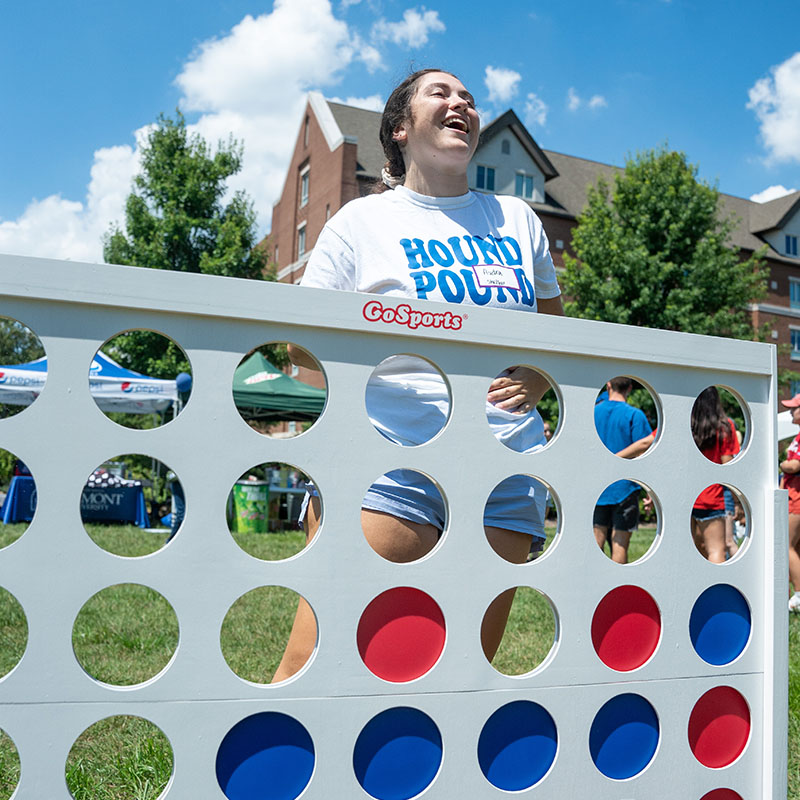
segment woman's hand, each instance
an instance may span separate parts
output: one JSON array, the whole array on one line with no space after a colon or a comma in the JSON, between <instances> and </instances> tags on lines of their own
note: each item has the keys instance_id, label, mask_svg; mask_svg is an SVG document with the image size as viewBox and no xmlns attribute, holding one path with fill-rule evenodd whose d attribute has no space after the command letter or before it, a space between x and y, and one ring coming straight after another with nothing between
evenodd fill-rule
<instances>
[{"instance_id":1,"label":"woman's hand","mask_svg":"<svg viewBox=\"0 0 800 800\"><path fill-rule=\"evenodd\" d=\"M524 366L511 367L506 373L494 379L490 386L487 398L489 403L496 407L513 413L522 414L528 413L534 409L549 387L548 381L536 371Z\"/></svg>"}]
</instances>

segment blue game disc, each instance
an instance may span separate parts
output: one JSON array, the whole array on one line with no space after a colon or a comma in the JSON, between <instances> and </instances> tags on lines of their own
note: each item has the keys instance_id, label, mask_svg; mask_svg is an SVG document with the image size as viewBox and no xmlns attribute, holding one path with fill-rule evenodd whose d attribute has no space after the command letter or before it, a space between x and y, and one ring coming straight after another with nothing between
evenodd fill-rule
<instances>
[{"instance_id":1,"label":"blue game disc","mask_svg":"<svg viewBox=\"0 0 800 800\"><path fill-rule=\"evenodd\" d=\"M741 593L734 587L726 584L717 584L706 589L695 602L690 618L690 637L696 652L707 663L718 666L728 664L737 658L744 650L749 640L751 631L751 614L747 602Z\"/></svg>"},{"instance_id":2,"label":"blue game disc","mask_svg":"<svg viewBox=\"0 0 800 800\"><path fill-rule=\"evenodd\" d=\"M378 800L407 800L419 794L431 784L439 769L442 758L442 742L440 733L434 722L424 713L416 709L405 707L397 707L382 712L369 721L359 735L354 748L353 765L357 779L366 792Z\"/></svg>"},{"instance_id":3,"label":"blue game disc","mask_svg":"<svg viewBox=\"0 0 800 800\"><path fill-rule=\"evenodd\" d=\"M228 800L295 800L304 790L312 775L315 758L313 742L306 729L294 718L278 712L262 712L243 719L226 734L218 750L216 762L217 781Z\"/></svg>"},{"instance_id":4,"label":"blue game disc","mask_svg":"<svg viewBox=\"0 0 800 800\"><path fill-rule=\"evenodd\" d=\"M589 741L591 756L598 770L609 778L620 780L631 778L641 772L653 759L659 740L659 724L657 715L651 704L641 696L633 694L623 694L613 698L603 705L596 715L591 727Z\"/></svg>"},{"instance_id":5,"label":"blue game disc","mask_svg":"<svg viewBox=\"0 0 800 800\"><path fill-rule=\"evenodd\" d=\"M496 710L485 723L478 742L478 756L480 767L488 781L501 790L510 791L520 791L531 787L544 777L555 759L557 747L557 733L555 724L549 713L540 705L530 701L520 700L508 704Z\"/></svg>"}]
</instances>

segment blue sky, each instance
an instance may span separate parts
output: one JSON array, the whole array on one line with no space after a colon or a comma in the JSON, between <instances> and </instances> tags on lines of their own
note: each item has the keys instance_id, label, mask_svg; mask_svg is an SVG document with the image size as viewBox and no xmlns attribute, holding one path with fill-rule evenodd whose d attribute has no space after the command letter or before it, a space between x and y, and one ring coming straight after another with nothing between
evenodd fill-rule
<instances>
[{"instance_id":1,"label":"blue sky","mask_svg":"<svg viewBox=\"0 0 800 800\"><path fill-rule=\"evenodd\" d=\"M756 6L737 0L580 0L558 3L535 0L508 0L503 5L434 0L415 5L412 0L290 0L259 2L240 0L140 0L134 4L84 0L80 4L33 1L3 5L0 18L0 251L83 260L101 260L100 237L113 220L122 220L124 201L138 163L137 142L159 113L181 107L197 130L213 142L232 133L245 144L245 168L231 185L247 190L255 202L262 232L266 232L309 89L319 89L328 97L376 108L410 67L439 65L457 73L476 96L485 121L513 106L541 147L607 163L623 164L627 155L667 143L699 166L699 176L738 196L800 189L800 4L795 0L764 0Z\"/></svg>"}]
</instances>

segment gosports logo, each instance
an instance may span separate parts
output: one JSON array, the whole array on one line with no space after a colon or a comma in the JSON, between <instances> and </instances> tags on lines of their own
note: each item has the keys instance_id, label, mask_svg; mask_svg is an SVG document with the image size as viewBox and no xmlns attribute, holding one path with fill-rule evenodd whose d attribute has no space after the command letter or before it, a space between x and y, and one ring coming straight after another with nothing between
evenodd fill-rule
<instances>
[{"instance_id":1,"label":"gosports logo","mask_svg":"<svg viewBox=\"0 0 800 800\"><path fill-rule=\"evenodd\" d=\"M455 330L461 330L464 316L447 312L439 313L414 311L408 304L401 304L395 308L384 307L380 301L374 300L366 303L362 310L362 314L367 321L374 322L393 323L415 329L419 327L434 328L441 328Z\"/></svg>"}]
</instances>

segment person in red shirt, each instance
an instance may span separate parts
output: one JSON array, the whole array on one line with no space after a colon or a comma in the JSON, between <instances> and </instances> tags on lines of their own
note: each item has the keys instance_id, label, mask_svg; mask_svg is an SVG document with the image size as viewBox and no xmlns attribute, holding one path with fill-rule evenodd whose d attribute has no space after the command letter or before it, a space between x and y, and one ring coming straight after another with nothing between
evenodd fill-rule
<instances>
[{"instance_id":1,"label":"person in red shirt","mask_svg":"<svg viewBox=\"0 0 800 800\"><path fill-rule=\"evenodd\" d=\"M725 464L741 451L733 422L725 413L716 387L711 386L702 391L692 407L691 425L694 441L704 456L715 463ZM725 523L726 513L723 486L718 483L705 488L695 501L691 519L692 533L699 550L713 563L724 563L726 554L725 537Z\"/></svg>"},{"instance_id":2,"label":"person in red shirt","mask_svg":"<svg viewBox=\"0 0 800 800\"><path fill-rule=\"evenodd\" d=\"M794 592L789 601L789 610L795 613L800 613L800 551L800 503L800 432L790 444L786 454L786 459L780 463L780 469L782 473L782 486L789 492L789 578L794 588ZM782 401L782 405L792 410L792 423L800 425L800 394L796 394L790 401Z\"/></svg>"}]
</instances>

